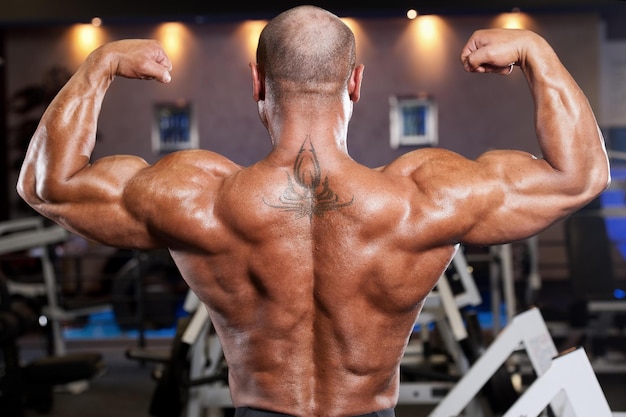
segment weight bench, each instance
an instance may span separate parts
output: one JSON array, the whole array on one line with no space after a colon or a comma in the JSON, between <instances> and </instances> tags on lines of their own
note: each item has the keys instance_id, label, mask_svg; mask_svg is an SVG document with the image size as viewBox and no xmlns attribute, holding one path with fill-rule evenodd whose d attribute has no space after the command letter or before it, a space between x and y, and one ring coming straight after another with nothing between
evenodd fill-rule
<instances>
[{"instance_id":1,"label":"weight bench","mask_svg":"<svg viewBox=\"0 0 626 417\"><path fill-rule=\"evenodd\" d=\"M21 360L19 347L17 341L23 334L36 326L37 316L22 304L11 299L7 287L5 279L0 276L0 366L4 372L0 374L0 416L22 417L25 408L30 407L34 408L41 413L46 413L51 410L53 403L53 390L55 386L64 385L77 391L86 385L88 381L103 372L105 368L102 356L98 353L83 353L69 354L62 356L48 356L36 359L24 365Z\"/></svg>"}]
</instances>

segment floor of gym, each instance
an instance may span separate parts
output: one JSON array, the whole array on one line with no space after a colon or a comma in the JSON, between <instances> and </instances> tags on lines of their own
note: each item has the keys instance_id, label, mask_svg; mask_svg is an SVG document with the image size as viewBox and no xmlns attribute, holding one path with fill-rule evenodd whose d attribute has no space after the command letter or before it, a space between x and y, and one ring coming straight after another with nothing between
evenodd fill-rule
<instances>
[{"instance_id":1,"label":"floor of gym","mask_svg":"<svg viewBox=\"0 0 626 417\"><path fill-rule=\"evenodd\" d=\"M132 417L149 416L149 406L156 384L152 377L155 364L141 364L126 357L127 349L138 346L136 334L116 332L114 327L106 323L106 319L101 319L99 324L66 330L68 352L101 352L106 362L106 372L94 379L85 390L76 393L63 389L58 389L55 393L51 412L45 416L52 417L84 416L89 417ZM612 411L626 411L626 373L597 374ZM29 337L21 341L21 356L25 362L45 354L45 340L35 337ZM416 406L401 405L396 408L396 417L427 417L432 408L430 405ZM146 334L146 345L151 348L167 350L171 339L166 331ZM43 416L35 410L27 409L24 417Z\"/></svg>"}]
</instances>

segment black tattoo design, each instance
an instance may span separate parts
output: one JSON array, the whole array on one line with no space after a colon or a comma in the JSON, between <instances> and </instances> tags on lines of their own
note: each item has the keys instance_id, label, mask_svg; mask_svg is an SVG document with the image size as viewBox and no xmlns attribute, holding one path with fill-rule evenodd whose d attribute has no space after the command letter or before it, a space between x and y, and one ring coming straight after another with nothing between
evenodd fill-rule
<instances>
[{"instance_id":1,"label":"black tattoo design","mask_svg":"<svg viewBox=\"0 0 626 417\"><path fill-rule=\"evenodd\" d=\"M312 143L308 137L303 143L294 162L294 176L288 175L288 185L279 198L280 204L271 204L264 200L265 205L285 211L296 213L297 218L307 217L311 220L313 216L323 217L325 212L335 210L352 204L354 200L354 195L350 201L340 203L337 195L329 186L327 176L322 180L322 175L318 159Z\"/></svg>"}]
</instances>

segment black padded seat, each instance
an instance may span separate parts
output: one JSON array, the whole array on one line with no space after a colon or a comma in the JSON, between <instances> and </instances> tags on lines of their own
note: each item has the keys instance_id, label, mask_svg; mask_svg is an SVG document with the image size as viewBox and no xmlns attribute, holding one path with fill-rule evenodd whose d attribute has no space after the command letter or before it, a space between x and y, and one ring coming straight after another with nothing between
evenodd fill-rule
<instances>
[{"instance_id":1,"label":"black padded seat","mask_svg":"<svg viewBox=\"0 0 626 417\"><path fill-rule=\"evenodd\" d=\"M105 370L105 365L103 357L100 353L75 353L62 356L52 356L40 358L32 361L23 368L23 375L27 384L48 385L61 385L82 380L88 380L93 378Z\"/></svg>"}]
</instances>

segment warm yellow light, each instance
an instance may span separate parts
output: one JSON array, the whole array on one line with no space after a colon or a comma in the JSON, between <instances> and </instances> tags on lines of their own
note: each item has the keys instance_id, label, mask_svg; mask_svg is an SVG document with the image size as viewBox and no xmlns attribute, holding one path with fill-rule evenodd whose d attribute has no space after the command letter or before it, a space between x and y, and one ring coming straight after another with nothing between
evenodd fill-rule
<instances>
[{"instance_id":1,"label":"warm yellow light","mask_svg":"<svg viewBox=\"0 0 626 417\"><path fill-rule=\"evenodd\" d=\"M242 23L238 31L238 32L243 38L247 52L249 62L256 62L256 51L260 34L268 22L265 20L252 20Z\"/></svg>"},{"instance_id":2,"label":"warm yellow light","mask_svg":"<svg viewBox=\"0 0 626 417\"><path fill-rule=\"evenodd\" d=\"M431 15L427 15L421 16L416 20L417 27L416 27L418 39L421 45L427 44L431 44L438 39L438 35L440 20L437 16Z\"/></svg>"},{"instance_id":3,"label":"warm yellow light","mask_svg":"<svg viewBox=\"0 0 626 417\"><path fill-rule=\"evenodd\" d=\"M97 31L94 26L86 25L81 25L78 29L78 34L77 41L81 48L89 51L93 49L97 46Z\"/></svg>"},{"instance_id":4,"label":"warm yellow light","mask_svg":"<svg viewBox=\"0 0 626 417\"><path fill-rule=\"evenodd\" d=\"M70 33L74 58L77 62L81 62L89 53L98 47L103 43L103 34L102 29L90 24L82 24L80 25L76 25L71 28Z\"/></svg>"},{"instance_id":5,"label":"warm yellow light","mask_svg":"<svg viewBox=\"0 0 626 417\"><path fill-rule=\"evenodd\" d=\"M436 80L446 72L442 69L446 67L449 57L449 47L451 32L449 26L444 19L436 15L420 15L415 19L410 21L407 26L406 31L395 46L397 53L404 54L407 61L407 65L412 68L412 73L419 77L422 81L426 79L431 80Z\"/></svg>"},{"instance_id":6,"label":"warm yellow light","mask_svg":"<svg viewBox=\"0 0 626 417\"><path fill-rule=\"evenodd\" d=\"M161 24L157 30L157 36L166 52L170 58L175 59L181 55L183 50L184 41L188 33L187 28L182 23L172 22Z\"/></svg>"},{"instance_id":7,"label":"warm yellow light","mask_svg":"<svg viewBox=\"0 0 626 417\"><path fill-rule=\"evenodd\" d=\"M503 13L498 16L495 21L494 26L498 27L510 29L528 29L530 25L530 19L527 14L515 11L517 12Z\"/></svg>"},{"instance_id":8,"label":"warm yellow light","mask_svg":"<svg viewBox=\"0 0 626 417\"><path fill-rule=\"evenodd\" d=\"M415 19L418 15L417 11L415 9L411 9L407 11L407 18L411 19L411 20Z\"/></svg>"}]
</instances>

